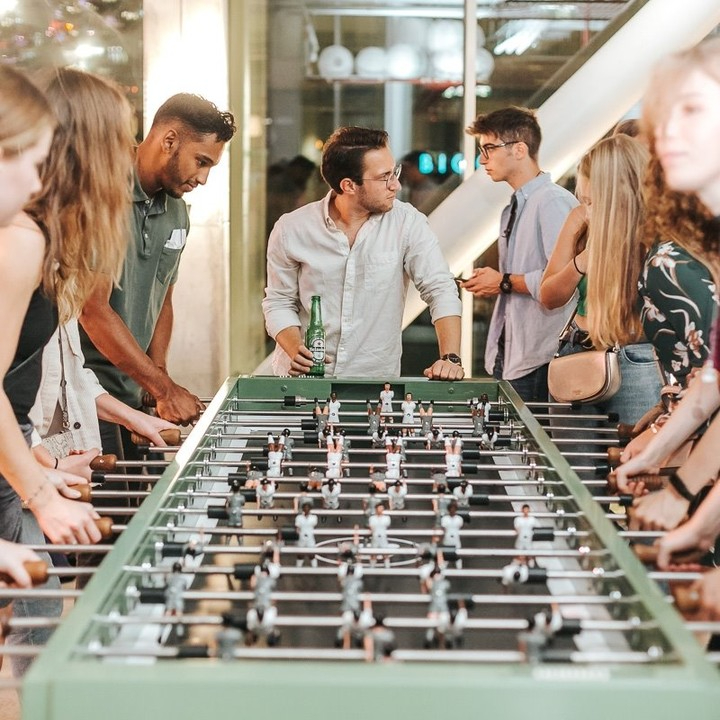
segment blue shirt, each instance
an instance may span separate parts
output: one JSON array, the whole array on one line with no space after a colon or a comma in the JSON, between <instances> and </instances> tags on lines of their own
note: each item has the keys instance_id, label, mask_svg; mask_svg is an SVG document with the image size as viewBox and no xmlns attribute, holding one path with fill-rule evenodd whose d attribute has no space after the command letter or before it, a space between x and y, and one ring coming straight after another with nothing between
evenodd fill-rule
<instances>
[{"instance_id":1,"label":"blue shirt","mask_svg":"<svg viewBox=\"0 0 720 720\"><path fill-rule=\"evenodd\" d=\"M512 293L499 295L494 308L486 345L485 364L487 372L492 374L498 350L498 341L505 328L505 351L503 379L510 380L521 378L550 361L557 349L559 336L573 308L574 302L554 310L545 309L539 301L539 290L542 276L562 226L570 210L579 204L572 194L553 182L547 173L541 173L513 193L517 201L516 219L510 237L506 239L501 234L498 243L500 273L523 274L530 294ZM510 212L509 204L503 211L501 219L501 231L506 227Z\"/></svg>"}]
</instances>

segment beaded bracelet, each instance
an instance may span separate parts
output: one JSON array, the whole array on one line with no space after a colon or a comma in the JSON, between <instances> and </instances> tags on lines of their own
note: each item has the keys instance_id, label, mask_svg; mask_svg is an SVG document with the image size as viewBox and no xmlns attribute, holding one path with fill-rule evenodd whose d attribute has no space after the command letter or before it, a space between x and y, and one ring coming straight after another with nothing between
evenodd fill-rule
<instances>
[{"instance_id":1,"label":"beaded bracelet","mask_svg":"<svg viewBox=\"0 0 720 720\"><path fill-rule=\"evenodd\" d=\"M581 276L585 276L587 274L586 273L580 270L577 265L576 260L577 256L573 256L572 261L574 267L577 273L581 275Z\"/></svg>"}]
</instances>

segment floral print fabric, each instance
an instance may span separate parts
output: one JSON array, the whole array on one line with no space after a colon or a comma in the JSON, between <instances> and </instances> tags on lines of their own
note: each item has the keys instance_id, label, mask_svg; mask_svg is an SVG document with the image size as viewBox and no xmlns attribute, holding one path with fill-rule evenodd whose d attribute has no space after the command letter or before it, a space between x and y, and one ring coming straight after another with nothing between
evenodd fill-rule
<instances>
[{"instance_id":1,"label":"floral print fabric","mask_svg":"<svg viewBox=\"0 0 720 720\"><path fill-rule=\"evenodd\" d=\"M641 319L646 337L653 345L664 372L673 374L678 381L684 384L689 373L694 369L702 366L709 355L710 334L718 300L717 289L707 268L681 247L672 242L657 243L648 253L638 284L641 306Z\"/></svg>"}]
</instances>

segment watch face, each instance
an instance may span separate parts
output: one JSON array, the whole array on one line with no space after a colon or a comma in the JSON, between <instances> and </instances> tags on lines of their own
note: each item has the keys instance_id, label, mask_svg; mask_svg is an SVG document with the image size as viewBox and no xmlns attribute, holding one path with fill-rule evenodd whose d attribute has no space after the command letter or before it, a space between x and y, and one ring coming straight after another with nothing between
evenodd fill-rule
<instances>
[{"instance_id":1,"label":"watch face","mask_svg":"<svg viewBox=\"0 0 720 720\"><path fill-rule=\"evenodd\" d=\"M509 278L509 276L505 275L502 280L500 284L500 290L504 293L510 293L512 290L512 284Z\"/></svg>"}]
</instances>

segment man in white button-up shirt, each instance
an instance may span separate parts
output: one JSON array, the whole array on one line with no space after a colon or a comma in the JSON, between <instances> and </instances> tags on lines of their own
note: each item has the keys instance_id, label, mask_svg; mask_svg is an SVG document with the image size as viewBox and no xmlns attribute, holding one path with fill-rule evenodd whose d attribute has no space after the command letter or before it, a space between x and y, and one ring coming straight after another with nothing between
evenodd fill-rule
<instances>
[{"instance_id":1,"label":"man in white button-up shirt","mask_svg":"<svg viewBox=\"0 0 720 720\"><path fill-rule=\"evenodd\" d=\"M299 375L308 372L313 358L303 343L312 295L321 295L328 361L327 374L343 377L397 377L400 373L402 319L408 285L411 279L429 307L438 339L439 357L424 373L429 378L456 381L464 376L459 353L461 306L454 280L426 217L409 204L398 201L400 166L395 164L385 131L344 126L334 133L324 145L321 171L331 190L325 198L280 217L270 235L267 255L268 281L263 307L267 331L277 342L273 365L276 375Z\"/></svg>"}]
</instances>

